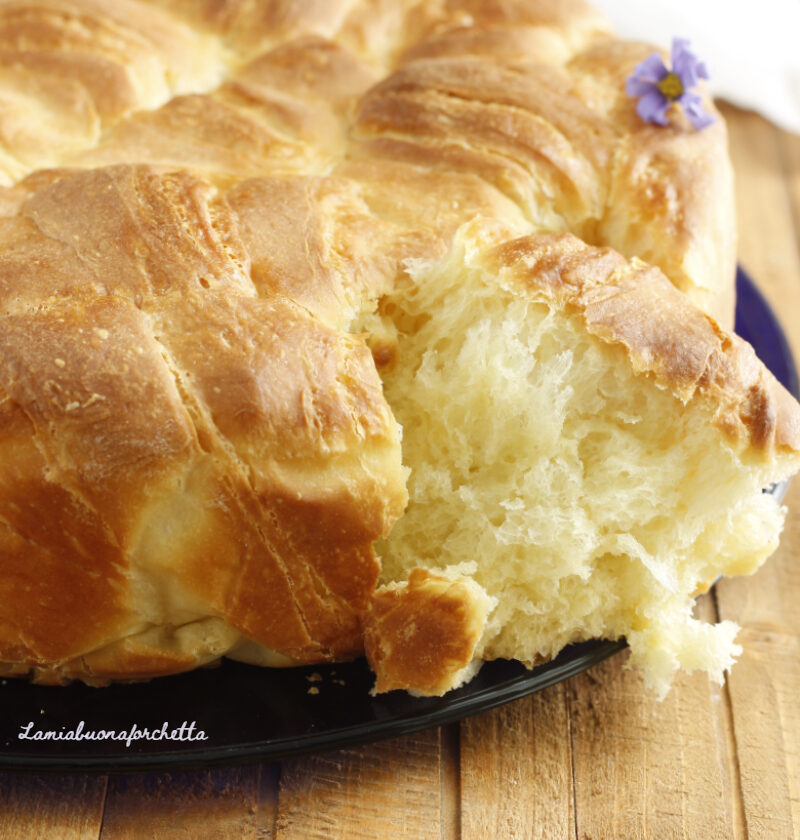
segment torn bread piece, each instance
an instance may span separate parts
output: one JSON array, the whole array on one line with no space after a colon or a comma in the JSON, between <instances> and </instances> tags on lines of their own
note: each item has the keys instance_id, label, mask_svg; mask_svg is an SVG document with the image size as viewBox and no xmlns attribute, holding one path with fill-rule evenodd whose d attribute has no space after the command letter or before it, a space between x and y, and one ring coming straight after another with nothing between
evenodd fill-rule
<instances>
[{"instance_id":1,"label":"torn bread piece","mask_svg":"<svg viewBox=\"0 0 800 840\"><path fill-rule=\"evenodd\" d=\"M436 621L414 583L424 566L436 577L459 573L466 558L475 562L469 577L496 603L473 650L479 658L549 659L570 643L593 638L625 638L650 687L663 697L677 669L705 670L718 681L738 653L733 622L708 625L692 617L693 593L710 578L752 573L776 547L785 512L763 488L790 475L800 467L800 407L758 360L750 346L694 307L658 270L609 250L588 246L572 235L527 236L504 241L499 226L478 221L463 227L446 259L411 271L412 281L383 300L379 313L397 331L396 364L384 374L385 395L403 429L403 460L410 469L408 508L387 539L378 541L383 589L372 600L378 613L403 580L403 610ZM379 676L377 690L400 686L408 672L384 653L402 645L406 627L374 620L367 653ZM449 638L440 663L425 663L430 673L442 671L456 640ZM464 587L463 610L469 610L475 591Z\"/></svg>"},{"instance_id":2,"label":"torn bread piece","mask_svg":"<svg viewBox=\"0 0 800 840\"><path fill-rule=\"evenodd\" d=\"M373 597L364 628L365 650L376 675L375 693L401 688L420 695L440 695L469 681L478 672L481 661L475 658L475 647L483 635L488 615L496 603L476 582L465 576L433 574L425 569L418 568L411 571L407 581L389 584L378 589Z\"/></svg>"}]
</instances>

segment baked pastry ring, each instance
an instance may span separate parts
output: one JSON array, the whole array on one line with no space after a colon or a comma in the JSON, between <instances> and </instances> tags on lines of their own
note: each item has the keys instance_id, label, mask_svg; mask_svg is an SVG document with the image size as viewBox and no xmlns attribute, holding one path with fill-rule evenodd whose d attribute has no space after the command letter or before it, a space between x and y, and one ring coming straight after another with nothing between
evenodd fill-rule
<instances>
[{"instance_id":1,"label":"baked pastry ring","mask_svg":"<svg viewBox=\"0 0 800 840\"><path fill-rule=\"evenodd\" d=\"M701 630L686 612L697 581L752 570L775 545L783 516L758 490L797 469L798 407L731 333L735 252L731 172L723 120L698 133L676 112L665 129L640 123L623 81L650 48L615 39L602 19L581 2L486 0L482 2L166 3L45 0L0 5L0 311L0 670L48 683L146 678L193 668L226 655L267 666L334 661L368 653L379 687L441 693L469 676L475 659L512 655L530 663L581 637L626 635L656 689L663 690L679 665L722 673L735 650L731 626ZM527 394L565 408L571 429L593 412L629 446L627 472L587 472L594 450L558 433L552 412L540 436L513 443L530 418L509 410L475 440L413 406L422 393L434 412L453 405L476 369L486 374L468 386L504 411ZM505 462L507 446L481 454L492 433L538 469L573 448L576 493L516 487L513 469L491 488L451 481ZM581 504L607 480L625 497L636 462L651 477L677 457L672 487L653 481L648 539L630 516ZM710 508L698 499L696 470L686 457L699 443L724 460ZM592 522L591 535L558 553L577 532L570 505ZM427 503L436 497L443 517L422 546ZM426 447L439 433L448 456L431 473ZM526 388L493 391L513 363ZM425 368L436 355L447 367L431 393ZM688 509L699 511L690 534L668 524ZM481 496L472 526L458 505L471 493ZM503 550L472 543L474 526ZM452 357L454 324L468 339ZM501 343L469 344L489 328ZM650 428L654 446L624 429ZM448 308L470 290L475 306ZM482 429L477 411L458 420Z\"/></svg>"}]
</instances>

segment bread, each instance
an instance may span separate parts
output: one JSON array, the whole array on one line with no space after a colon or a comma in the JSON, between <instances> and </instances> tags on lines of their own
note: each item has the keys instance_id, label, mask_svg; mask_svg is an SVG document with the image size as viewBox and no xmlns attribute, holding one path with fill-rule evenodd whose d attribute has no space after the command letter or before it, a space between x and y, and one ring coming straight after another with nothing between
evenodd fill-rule
<instances>
[{"instance_id":1,"label":"bread","mask_svg":"<svg viewBox=\"0 0 800 840\"><path fill-rule=\"evenodd\" d=\"M499 232L474 223L461 229L448 259L412 273L413 281L383 299L384 315L400 326L397 365L383 377L386 396L403 427L404 462L411 467L408 508L378 549L382 562L381 583L367 621L368 655L376 667L378 691L396 688L410 677L408 662L417 660L415 621L430 623L432 610L427 604L415 613L412 575L424 568L451 583L450 599L466 577L481 587L480 597L464 592L459 607L483 627L470 654L477 659L518 658L530 663L556 655L566 644L594 637L625 638L654 691L664 694L677 668L706 670L718 679L733 662L735 625L727 621L713 627L691 618L692 596L722 574L749 574L775 549L784 517L779 505L761 488L799 467L800 417L797 404L757 360L750 347L695 308L657 270L608 250L589 247L570 234L529 236L493 243ZM467 658L413 675L415 690L436 694L448 675L456 686ZM402 601L405 614L400 631L386 620Z\"/></svg>"},{"instance_id":2,"label":"bread","mask_svg":"<svg viewBox=\"0 0 800 840\"><path fill-rule=\"evenodd\" d=\"M574 0L488 0L468 2L169 2L46 0L0 4L0 352L0 671L48 683L141 679L193 668L227 656L265 666L340 661L367 652L378 686L439 694L467 679L481 659L508 655L531 663L580 638L625 636L655 689L663 691L677 665L722 673L735 651L732 625L700 626L689 617L692 591L718 574L750 572L776 545L783 512L760 487L797 469L799 408L741 342L731 335L735 254L731 177L723 121L696 133L677 111L667 129L642 124L624 93L624 78L652 48L616 40L593 10ZM533 424L528 398L543 411Z\"/></svg>"}]
</instances>

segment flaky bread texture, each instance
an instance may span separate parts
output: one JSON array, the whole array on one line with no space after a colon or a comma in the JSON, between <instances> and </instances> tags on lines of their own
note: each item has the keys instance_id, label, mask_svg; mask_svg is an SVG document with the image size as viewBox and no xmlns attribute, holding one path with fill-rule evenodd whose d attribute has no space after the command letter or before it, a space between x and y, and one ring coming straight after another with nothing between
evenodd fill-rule
<instances>
[{"instance_id":1,"label":"flaky bread texture","mask_svg":"<svg viewBox=\"0 0 800 840\"><path fill-rule=\"evenodd\" d=\"M402 527L382 571L373 546L405 520L407 464L417 493L414 423L407 419L403 447L392 382L413 364L417 327L440 311L402 317L404 296L433 264L452 279L474 270L464 242L519 240L520 235L573 233L590 246L612 246L628 258L645 258L723 327L731 325L735 251L730 172L723 121L695 133L676 109L664 129L640 123L623 81L651 47L618 41L595 11L578 0L372 0L290 1L1 0L0 7L0 579L0 669L46 682L142 678L189 669L228 655L261 665L350 659L369 645L380 683L436 693L467 677L473 657L504 655L514 647L498 627L505 608L474 573L476 557L400 559ZM748 428L735 397L763 372L751 355L720 331L733 350L718 357L713 427ZM397 645L395 606L402 605L410 628L426 601L453 638L445 664L414 665ZM652 377L657 391L673 375L675 353L695 362L706 332L656 342L652 314L649 353L611 368ZM760 405L757 388L746 403L764 438L742 444L742 460L785 448L776 438L794 410L788 402L772 424L773 400ZM683 298L642 297L631 290L628 301L646 313L678 300L664 321L687 317ZM499 354L472 359L491 387ZM601 340L590 325L571 322L576 343ZM598 270L597 329L605 323L599 287L613 276ZM552 259L569 261L572 248L556 237ZM455 233L478 217L491 221L466 233L452 250ZM750 569L765 548L759 541L738 570ZM511 275L512 255L485 271ZM571 636L556 627L548 654ZM518 300L498 290L498 304Z\"/></svg>"},{"instance_id":2,"label":"flaky bread texture","mask_svg":"<svg viewBox=\"0 0 800 840\"><path fill-rule=\"evenodd\" d=\"M392 686L395 673L383 650L402 649L403 661L415 659L413 626L430 622L430 609L414 610L414 575L423 567L454 581L476 582L497 607L487 616L474 592L464 589L460 609L485 623L471 654L478 659L515 658L531 663L555 656L566 644L591 638L626 638L649 684L663 696L677 668L706 670L719 680L737 652L732 622L711 626L692 618L693 596L719 575L749 574L775 549L783 520L783 509L761 488L796 471L800 463L800 407L759 361L749 346L694 307L657 270L606 249L592 248L571 235L528 236L492 244L502 232L476 222L462 230L448 259L412 273L414 280L385 299L382 311L398 328L397 365L383 377L386 395L404 429L404 457L411 470L409 507L388 538L378 543L383 573L367 631L388 636L377 649L378 686ZM455 687L469 658L428 670ZM399 632L390 626L384 613L389 596L410 619Z\"/></svg>"}]
</instances>

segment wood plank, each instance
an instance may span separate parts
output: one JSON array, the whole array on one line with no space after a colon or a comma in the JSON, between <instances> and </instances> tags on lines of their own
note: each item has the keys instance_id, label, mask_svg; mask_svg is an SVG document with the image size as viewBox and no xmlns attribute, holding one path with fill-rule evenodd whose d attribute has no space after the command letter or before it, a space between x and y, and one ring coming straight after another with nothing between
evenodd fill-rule
<instances>
[{"instance_id":1,"label":"wood plank","mask_svg":"<svg viewBox=\"0 0 800 840\"><path fill-rule=\"evenodd\" d=\"M262 774L269 776L269 766L250 765L245 767L166 773L150 773L110 776L100 840L225 840L260 840L267 835L257 833L259 822L272 826L268 797L263 790ZM259 821L259 804L263 800L266 812Z\"/></svg>"},{"instance_id":2,"label":"wood plank","mask_svg":"<svg viewBox=\"0 0 800 840\"><path fill-rule=\"evenodd\" d=\"M440 840L461 840L462 835L461 816L461 723L456 722L440 727L440 754L439 758L440 774L441 830Z\"/></svg>"},{"instance_id":3,"label":"wood plank","mask_svg":"<svg viewBox=\"0 0 800 840\"><path fill-rule=\"evenodd\" d=\"M255 825L255 840L274 840L276 833L278 794L278 789L281 770L281 765L277 762L262 764L260 769L258 791L258 804Z\"/></svg>"},{"instance_id":4,"label":"wood plank","mask_svg":"<svg viewBox=\"0 0 800 840\"><path fill-rule=\"evenodd\" d=\"M800 249L800 135L793 134L783 131L777 131L778 140L782 158L785 181L789 193L792 209L792 219L794 226L796 243Z\"/></svg>"},{"instance_id":5,"label":"wood plank","mask_svg":"<svg viewBox=\"0 0 800 840\"><path fill-rule=\"evenodd\" d=\"M0 840L18 840L41 837L54 840L97 840L100 831L107 778L103 776L80 774L35 774L1 772L0 777Z\"/></svg>"},{"instance_id":6,"label":"wood plank","mask_svg":"<svg viewBox=\"0 0 800 840\"><path fill-rule=\"evenodd\" d=\"M731 153L736 179L737 211L739 234L739 257L777 314L787 335L795 358L800 358L800 259L786 172L783 168L784 152L780 139L782 133L758 115L725 106L724 111L728 123Z\"/></svg>"},{"instance_id":7,"label":"wood plank","mask_svg":"<svg viewBox=\"0 0 800 840\"><path fill-rule=\"evenodd\" d=\"M574 838L573 791L571 766L570 729L565 687L563 683L532 696L470 718L461 723L461 819L463 840L503 840L507 838L535 838L543 840L570 840Z\"/></svg>"},{"instance_id":8,"label":"wood plank","mask_svg":"<svg viewBox=\"0 0 800 840\"><path fill-rule=\"evenodd\" d=\"M581 840L671 838L719 840L743 836L736 823L737 810L725 768L731 760L720 693L704 674L680 675L665 700L661 703L645 690L640 673L625 669L625 654L602 663L591 671L572 679L568 685L572 729L577 835ZM713 603L705 596L698 607L705 618L714 618Z\"/></svg>"},{"instance_id":9,"label":"wood plank","mask_svg":"<svg viewBox=\"0 0 800 840\"><path fill-rule=\"evenodd\" d=\"M753 577L723 581L716 587L720 616L737 621L743 628L738 638L745 651L729 677L728 686L744 812L749 838L778 838L800 836L800 712L797 701L800 673L800 614L795 606L800 598L800 487L796 479L786 499L790 510L780 550ZM796 359L800 354L800 139L779 130L757 116L733 109L729 115L734 163L738 179L738 202L741 232L741 254L782 321Z\"/></svg>"},{"instance_id":10,"label":"wood plank","mask_svg":"<svg viewBox=\"0 0 800 840\"><path fill-rule=\"evenodd\" d=\"M795 480L787 496L789 510L787 524L779 550L753 577L721 581L717 588L721 616L737 622L743 627L738 639L744 650L729 679L734 730L737 742L742 791L749 839L800 837L800 705L797 698L800 679L800 579L800 481Z\"/></svg>"},{"instance_id":11,"label":"wood plank","mask_svg":"<svg viewBox=\"0 0 800 840\"><path fill-rule=\"evenodd\" d=\"M382 742L283 762L280 782L276 838L280 840L349 840L383 838L439 838L450 834L450 828L443 824L443 814L452 810L442 806L443 791L440 764L442 739L440 728Z\"/></svg>"}]
</instances>

